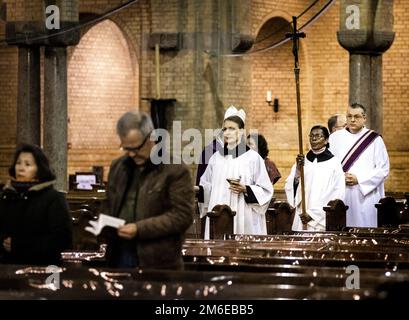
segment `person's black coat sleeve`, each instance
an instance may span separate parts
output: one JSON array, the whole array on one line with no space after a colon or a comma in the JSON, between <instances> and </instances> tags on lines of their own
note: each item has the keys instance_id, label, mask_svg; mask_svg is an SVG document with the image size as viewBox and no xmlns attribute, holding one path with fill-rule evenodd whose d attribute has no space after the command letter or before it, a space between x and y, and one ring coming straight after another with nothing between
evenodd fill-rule
<instances>
[{"instance_id":1,"label":"person's black coat sleeve","mask_svg":"<svg viewBox=\"0 0 409 320\"><path fill-rule=\"evenodd\" d=\"M65 250L72 249L73 242L72 233L72 223L67 203L63 194L58 192L49 205L44 213L47 215L47 224L44 228L42 236L37 234L34 236L18 234L12 238L12 252L16 253L21 261L31 261L35 263L38 261L42 264L46 263L51 264L57 264L60 260L60 253Z\"/></svg>"}]
</instances>

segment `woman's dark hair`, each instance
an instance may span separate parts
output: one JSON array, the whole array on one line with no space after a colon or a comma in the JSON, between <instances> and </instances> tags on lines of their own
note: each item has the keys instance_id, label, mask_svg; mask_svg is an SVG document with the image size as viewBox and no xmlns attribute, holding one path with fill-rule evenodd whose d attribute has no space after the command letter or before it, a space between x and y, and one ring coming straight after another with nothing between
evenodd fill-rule
<instances>
[{"instance_id":1,"label":"woman's dark hair","mask_svg":"<svg viewBox=\"0 0 409 320\"><path fill-rule=\"evenodd\" d=\"M253 133L255 134L252 134L248 135L247 139L253 139L256 143L257 141L257 147L259 155L264 159L268 156L269 151L267 142L263 135Z\"/></svg>"},{"instance_id":2,"label":"woman's dark hair","mask_svg":"<svg viewBox=\"0 0 409 320\"><path fill-rule=\"evenodd\" d=\"M236 123L237 125L238 123L239 129L243 129L244 127L244 123L242 119L238 116L231 116L227 118L222 122L229 121L231 121Z\"/></svg>"},{"instance_id":3,"label":"woman's dark hair","mask_svg":"<svg viewBox=\"0 0 409 320\"><path fill-rule=\"evenodd\" d=\"M23 143L17 146L13 162L9 169L9 173L11 177L16 178L15 166L17 162L19 155L24 152L32 154L34 159L37 166L37 172L36 177L40 182L44 182L54 180L55 176L51 170L48 160L41 148L35 145Z\"/></svg>"}]
</instances>

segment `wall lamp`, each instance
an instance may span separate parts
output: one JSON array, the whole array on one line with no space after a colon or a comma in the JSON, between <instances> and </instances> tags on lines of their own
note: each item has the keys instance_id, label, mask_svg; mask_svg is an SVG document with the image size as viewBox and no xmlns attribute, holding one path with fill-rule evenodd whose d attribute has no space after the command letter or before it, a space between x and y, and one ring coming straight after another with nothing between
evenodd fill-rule
<instances>
[{"instance_id":1,"label":"wall lamp","mask_svg":"<svg viewBox=\"0 0 409 320\"><path fill-rule=\"evenodd\" d=\"M270 90L268 90L266 96L266 102L267 102L269 106L273 106L274 113L279 111L279 102L278 98L274 98L274 101L272 98L272 91Z\"/></svg>"}]
</instances>

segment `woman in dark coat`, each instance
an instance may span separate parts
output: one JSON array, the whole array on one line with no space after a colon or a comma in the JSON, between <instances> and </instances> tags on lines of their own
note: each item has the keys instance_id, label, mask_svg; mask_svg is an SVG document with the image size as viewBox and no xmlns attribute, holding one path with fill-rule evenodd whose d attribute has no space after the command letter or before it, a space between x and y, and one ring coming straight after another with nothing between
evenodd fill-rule
<instances>
[{"instance_id":1,"label":"woman in dark coat","mask_svg":"<svg viewBox=\"0 0 409 320\"><path fill-rule=\"evenodd\" d=\"M20 264L47 265L59 264L60 258L60 252L72 248L72 234L71 221L67 203L63 194L53 188L55 177L51 170L47 159L42 150L38 146L27 144L21 144L17 149L9 172L11 179L0 192L0 259L1 263Z\"/></svg>"}]
</instances>

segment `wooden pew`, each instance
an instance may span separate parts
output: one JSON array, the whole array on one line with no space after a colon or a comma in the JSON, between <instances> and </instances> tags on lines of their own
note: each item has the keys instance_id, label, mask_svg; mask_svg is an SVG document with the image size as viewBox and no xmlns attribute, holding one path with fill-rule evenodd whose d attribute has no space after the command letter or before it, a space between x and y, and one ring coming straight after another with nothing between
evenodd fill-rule
<instances>
[{"instance_id":1,"label":"wooden pew","mask_svg":"<svg viewBox=\"0 0 409 320\"><path fill-rule=\"evenodd\" d=\"M268 297L302 299L353 299L357 296L361 298L377 298L379 293L378 286L391 279L395 284L401 278L408 279L409 267L409 253L407 249L409 242L409 231L404 228L350 228L346 231L316 232L285 232L279 235L263 236L233 235L227 236L228 240L222 241L222 237L212 240L187 239L183 247L184 258L186 263L186 271L179 273L160 272L160 275L143 270L140 276L133 272L126 271L127 276L121 279L121 283L126 288L120 292L124 298L138 291L138 298L212 298L263 299ZM360 268L362 290L350 291L345 289L346 268L352 264ZM218 234L231 233L233 217L227 208L220 207L212 214L215 219L220 218L223 210L223 231L218 230ZM234 286L215 284L213 279L230 279ZM338 210L340 204L333 202L325 212L332 214ZM147 281L152 285L152 290L148 292L143 290L142 284ZM116 270L110 273L123 277L124 272ZM210 292L209 288L219 285L224 288ZM161 296L160 289L165 285L167 289L166 294ZM78 278L77 290L86 278ZM65 296L73 293L63 290L61 294ZM184 294L176 295L177 286ZM336 223L334 229L339 230L340 223ZM208 290L201 291L205 286Z\"/></svg>"},{"instance_id":2,"label":"wooden pew","mask_svg":"<svg viewBox=\"0 0 409 320\"><path fill-rule=\"evenodd\" d=\"M378 228L379 233L361 233L357 234L348 232L300 232L271 236L243 235L230 235L226 236L227 241L208 241L204 242L187 240L184 246L184 254L187 262L197 264L201 257L205 257L204 261L210 259L212 266L217 262L231 266L232 264L225 261L234 261L233 265L250 262L264 265L289 264L296 263L302 265L320 265L341 266L352 263L367 267L404 268L409 267L409 255L407 248L409 241L409 235L408 230L403 230L399 233L384 233L385 229Z\"/></svg>"},{"instance_id":3,"label":"wooden pew","mask_svg":"<svg viewBox=\"0 0 409 320\"><path fill-rule=\"evenodd\" d=\"M107 245L105 244L100 244L97 250L75 250L65 251L61 253L62 262L64 266L76 265L93 266L102 266L106 265L106 261Z\"/></svg>"},{"instance_id":4,"label":"wooden pew","mask_svg":"<svg viewBox=\"0 0 409 320\"><path fill-rule=\"evenodd\" d=\"M277 234L285 232L291 231L291 229L294 217L295 211L286 201L273 201L272 206L271 203L266 213L267 234Z\"/></svg>"},{"instance_id":5,"label":"wooden pew","mask_svg":"<svg viewBox=\"0 0 409 320\"><path fill-rule=\"evenodd\" d=\"M224 234L232 234L233 232L234 216L236 215L236 211L232 211L230 207L226 205L216 205L211 211L206 214L209 219L209 239L223 239Z\"/></svg>"},{"instance_id":6,"label":"wooden pew","mask_svg":"<svg viewBox=\"0 0 409 320\"><path fill-rule=\"evenodd\" d=\"M44 267L14 266L0 266L0 297L7 299L87 299L201 299L238 299L242 300L257 299L306 299L311 300L334 299L352 299L379 298L377 287L387 281L397 283L397 279L392 275L385 274L384 270L361 269L360 289L346 289L346 279L348 275L345 269L317 269L309 273L297 273L287 272L283 274L279 273L210 272L198 271L134 270L117 270L101 268L75 268L69 267L57 270L48 270ZM53 271L59 273L59 289L55 291L55 284L45 281ZM402 272L401 276L407 279L408 273Z\"/></svg>"},{"instance_id":7,"label":"wooden pew","mask_svg":"<svg viewBox=\"0 0 409 320\"><path fill-rule=\"evenodd\" d=\"M99 245L95 236L84 230L84 228L88 225L90 220L96 220L99 214L104 212L106 209L107 201L105 193L93 191L70 191L66 196L72 218L73 228L74 250L98 250Z\"/></svg>"},{"instance_id":8,"label":"wooden pew","mask_svg":"<svg viewBox=\"0 0 409 320\"><path fill-rule=\"evenodd\" d=\"M291 228L294 216L294 209L290 207L286 201L275 201L273 199L266 213L266 225L268 234L274 234L291 231ZM210 233L209 235L210 239L223 239L224 235L233 233L233 228L235 212L230 209L228 205L219 205L214 207L212 211L207 214L210 220ZM203 233L203 239L204 237L204 225L202 225Z\"/></svg>"},{"instance_id":9,"label":"wooden pew","mask_svg":"<svg viewBox=\"0 0 409 320\"><path fill-rule=\"evenodd\" d=\"M403 207L400 213L401 221L402 224L409 224L409 193L406 193L404 197L405 197L405 200L403 204Z\"/></svg>"},{"instance_id":10,"label":"wooden pew","mask_svg":"<svg viewBox=\"0 0 409 320\"><path fill-rule=\"evenodd\" d=\"M349 207L345 205L342 200L336 199L337 200L332 200L328 202L327 206L323 208L325 212L326 216L326 231L339 231L343 230L346 226L346 213Z\"/></svg>"},{"instance_id":11,"label":"wooden pew","mask_svg":"<svg viewBox=\"0 0 409 320\"><path fill-rule=\"evenodd\" d=\"M409 224L409 194L405 194L405 200L401 200L397 201L394 197L388 196L381 199L378 204L374 204L377 209L378 217L378 226L383 227L396 227L401 224Z\"/></svg>"},{"instance_id":12,"label":"wooden pew","mask_svg":"<svg viewBox=\"0 0 409 320\"><path fill-rule=\"evenodd\" d=\"M85 230L85 227L88 226L90 221L98 219L98 215L95 213L87 209L82 208L77 210L70 210L73 226L72 231L73 229L73 249L81 251L82 250L95 250L98 246L97 240L95 236Z\"/></svg>"},{"instance_id":13,"label":"wooden pew","mask_svg":"<svg viewBox=\"0 0 409 320\"><path fill-rule=\"evenodd\" d=\"M209 241L206 240L196 241L189 239L185 241L184 249L184 253L194 255L198 254L222 256L224 249L226 254L231 253L234 255L270 257L284 256L287 254L292 257L299 257L318 258L322 257L335 258L343 258L352 260L359 257L379 259L392 259L399 261L409 259L409 253L406 249L409 238L397 240L388 238L375 239L377 241L369 241L365 239L358 240L353 238L341 241L335 241L331 238L324 237L320 238L307 237L298 239L291 237L283 237L271 239L260 236L256 236L249 240L229 240L224 242L219 240Z\"/></svg>"},{"instance_id":14,"label":"wooden pew","mask_svg":"<svg viewBox=\"0 0 409 320\"><path fill-rule=\"evenodd\" d=\"M200 214L197 197L196 199L195 197L195 211L193 214L193 222L192 224L186 232L186 238L193 238L197 239L204 238L204 234L202 236L202 230L204 232L204 227L202 227L202 222L200 218Z\"/></svg>"},{"instance_id":15,"label":"wooden pew","mask_svg":"<svg viewBox=\"0 0 409 320\"><path fill-rule=\"evenodd\" d=\"M86 209L91 211L97 214L106 211L106 201L107 201L105 193L100 193L93 191L70 191L66 196L67 201L69 205L70 210Z\"/></svg>"},{"instance_id":16,"label":"wooden pew","mask_svg":"<svg viewBox=\"0 0 409 320\"><path fill-rule=\"evenodd\" d=\"M276 201L273 199L266 213L266 221L267 233L268 235L290 232L292 227L295 211L286 201ZM330 231L332 230L339 231L346 227L346 212L349 207L345 205L342 200L337 199L329 202L327 206L323 208L326 213L326 230ZM210 233L210 239L222 239L224 234L230 234L233 227L233 216L235 215L227 214L223 219L218 217L224 213L213 210L218 214L208 214L214 231Z\"/></svg>"},{"instance_id":17,"label":"wooden pew","mask_svg":"<svg viewBox=\"0 0 409 320\"><path fill-rule=\"evenodd\" d=\"M161 271L157 273L144 270L139 273L126 270L110 270L110 277L114 280L120 279L121 287L121 296L127 298L137 291L139 298L166 298L205 299L209 298L252 299L278 298L299 299L348 299L379 298L380 291L384 295L386 289L377 289L388 281L396 284L402 279L409 279L409 253L407 249L409 233L383 233L382 230L391 230L378 228L376 233L363 232L356 234L349 232L301 232L270 236L231 235L231 240L210 240L186 239L183 249L186 272L175 272ZM360 290L350 290L345 287L346 279L349 275L345 270L350 264L360 267ZM80 286L90 279L80 278L71 279L77 291L73 292L65 289L60 294L64 296L81 293ZM148 282L153 290L142 290L142 283ZM161 290L166 285L166 294L161 294ZM177 286L182 293L176 296ZM207 290L201 291L206 286Z\"/></svg>"},{"instance_id":18,"label":"wooden pew","mask_svg":"<svg viewBox=\"0 0 409 320\"><path fill-rule=\"evenodd\" d=\"M400 223L399 210L398 205L396 201L393 197L385 197L380 199L379 203L374 205L377 209L378 226L383 227L397 227Z\"/></svg>"}]
</instances>

